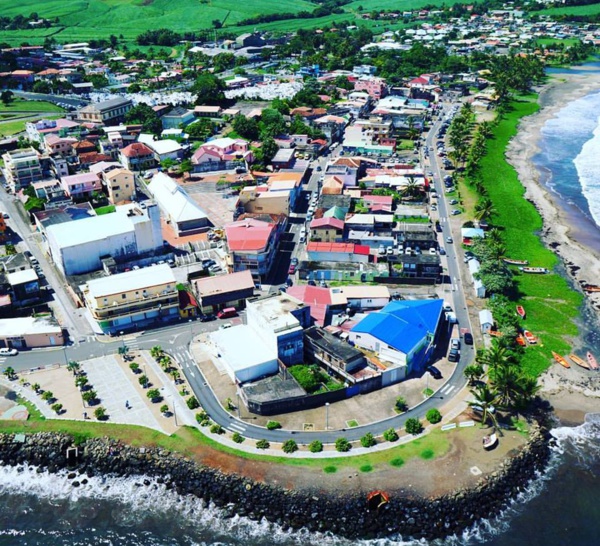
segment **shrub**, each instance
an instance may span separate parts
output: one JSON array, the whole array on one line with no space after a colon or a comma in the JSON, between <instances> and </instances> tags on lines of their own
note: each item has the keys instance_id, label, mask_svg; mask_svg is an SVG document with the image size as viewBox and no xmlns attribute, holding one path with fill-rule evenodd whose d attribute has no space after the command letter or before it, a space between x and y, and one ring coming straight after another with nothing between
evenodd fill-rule
<instances>
[{"instance_id":1,"label":"shrub","mask_svg":"<svg viewBox=\"0 0 600 546\"><path fill-rule=\"evenodd\" d=\"M387 429L389 430L384 431L383 436L385 440L389 442L393 442L397 441L399 437L397 433L394 428Z\"/></svg>"},{"instance_id":2,"label":"shrub","mask_svg":"<svg viewBox=\"0 0 600 546\"><path fill-rule=\"evenodd\" d=\"M373 466L369 464L366 464L359 467L359 469L360 471L365 473L370 472L373 470Z\"/></svg>"},{"instance_id":3,"label":"shrub","mask_svg":"<svg viewBox=\"0 0 600 546\"><path fill-rule=\"evenodd\" d=\"M32 385L32 389L37 393L39 392L41 387L39 383L35 383Z\"/></svg>"},{"instance_id":4,"label":"shrub","mask_svg":"<svg viewBox=\"0 0 600 546\"><path fill-rule=\"evenodd\" d=\"M372 433L368 433L361 437L360 442L363 447L368 448L369 448L373 446L377 443Z\"/></svg>"},{"instance_id":5,"label":"shrub","mask_svg":"<svg viewBox=\"0 0 600 546\"><path fill-rule=\"evenodd\" d=\"M161 414L165 414L169 412L169 408L167 404L165 404L161 406L159 412L160 410Z\"/></svg>"},{"instance_id":6,"label":"shrub","mask_svg":"<svg viewBox=\"0 0 600 546\"><path fill-rule=\"evenodd\" d=\"M423 428L423 427L420 421L416 418L409 418L406 422L405 428L407 433L411 434L416 435L422 432Z\"/></svg>"},{"instance_id":7,"label":"shrub","mask_svg":"<svg viewBox=\"0 0 600 546\"><path fill-rule=\"evenodd\" d=\"M245 438L239 433L238 432L234 432L234 433L232 436L232 440L236 443L240 444L244 442Z\"/></svg>"},{"instance_id":8,"label":"shrub","mask_svg":"<svg viewBox=\"0 0 600 546\"><path fill-rule=\"evenodd\" d=\"M274 430L279 429L281 428L281 424L279 422L270 420L270 421L267 422L266 427L269 430Z\"/></svg>"},{"instance_id":9,"label":"shrub","mask_svg":"<svg viewBox=\"0 0 600 546\"><path fill-rule=\"evenodd\" d=\"M52 405L51 408L56 414L60 414L62 410L63 406L63 405L59 403L56 403Z\"/></svg>"},{"instance_id":10,"label":"shrub","mask_svg":"<svg viewBox=\"0 0 600 546\"><path fill-rule=\"evenodd\" d=\"M283 443L282 448L284 452L289 454L294 452L298 450L298 446L296 442L292 439L290 439Z\"/></svg>"},{"instance_id":11,"label":"shrub","mask_svg":"<svg viewBox=\"0 0 600 546\"><path fill-rule=\"evenodd\" d=\"M206 426L210 421L210 419L208 415L205 411L197 412L195 417L197 422L202 426Z\"/></svg>"},{"instance_id":12,"label":"shrub","mask_svg":"<svg viewBox=\"0 0 600 546\"><path fill-rule=\"evenodd\" d=\"M160 390L155 388L156 389L152 389L147 392L147 397L153 402L158 402L162 400L162 396L161 395Z\"/></svg>"},{"instance_id":13,"label":"shrub","mask_svg":"<svg viewBox=\"0 0 600 546\"><path fill-rule=\"evenodd\" d=\"M54 396L52 392L50 391L45 391L41 396L43 400L48 402L54 398Z\"/></svg>"},{"instance_id":14,"label":"shrub","mask_svg":"<svg viewBox=\"0 0 600 546\"><path fill-rule=\"evenodd\" d=\"M106 409L101 406L97 408L96 408L94 412L96 419L100 420L104 420L106 417Z\"/></svg>"},{"instance_id":15,"label":"shrub","mask_svg":"<svg viewBox=\"0 0 600 546\"><path fill-rule=\"evenodd\" d=\"M270 443L265 439L261 439L257 441L256 442L256 448L261 449L267 449L270 447Z\"/></svg>"},{"instance_id":16,"label":"shrub","mask_svg":"<svg viewBox=\"0 0 600 546\"><path fill-rule=\"evenodd\" d=\"M147 376L146 375L142 375L138 380L140 385L145 388L149 385L149 380Z\"/></svg>"},{"instance_id":17,"label":"shrub","mask_svg":"<svg viewBox=\"0 0 600 546\"><path fill-rule=\"evenodd\" d=\"M341 437L336 440L335 445L337 451L340 452L348 452L351 448L352 447L350 442L345 438Z\"/></svg>"},{"instance_id":18,"label":"shrub","mask_svg":"<svg viewBox=\"0 0 600 546\"><path fill-rule=\"evenodd\" d=\"M327 466L322 470L326 473L336 473L337 471L337 467L335 466Z\"/></svg>"},{"instance_id":19,"label":"shrub","mask_svg":"<svg viewBox=\"0 0 600 546\"><path fill-rule=\"evenodd\" d=\"M400 412L404 412L408 409L408 405L405 398L401 396L399 396L396 400L395 404L395 408Z\"/></svg>"},{"instance_id":20,"label":"shrub","mask_svg":"<svg viewBox=\"0 0 600 546\"><path fill-rule=\"evenodd\" d=\"M442 416L438 409L434 408L431 409L426 412L426 418L431 424L435 424L440 422L442 418Z\"/></svg>"},{"instance_id":21,"label":"shrub","mask_svg":"<svg viewBox=\"0 0 600 546\"><path fill-rule=\"evenodd\" d=\"M139 372L140 368L139 364L132 362L133 363L129 364L129 367L132 372L136 374Z\"/></svg>"},{"instance_id":22,"label":"shrub","mask_svg":"<svg viewBox=\"0 0 600 546\"><path fill-rule=\"evenodd\" d=\"M192 410L197 408L201 406L195 396L192 396L186 400L186 405L187 403L188 408Z\"/></svg>"},{"instance_id":23,"label":"shrub","mask_svg":"<svg viewBox=\"0 0 600 546\"><path fill-rule=\"evenodd\" d=\"M213 424L209 429L211 433L216 434L222 434L224 433L224 429L221 425L217 424Z\"/></svg>"},{"instance_id":24,"label":"shrub","mask_svg":"<svg viewBox=\"0 0 600 546\"><path fill-rule=\"evenodd\" d=\"M404 465L404 460L401 458L396 458L392 460L391 459L390 464L395 467L400 467Z\"/></svg>"},{"instance_id":25,"label":"shrub","mask_svg":"<svg viewBox=\"0 0 600 546\"><path fill-rule=\"evenodd\" d=\"M309 445L309 451L312 453L317 453L322 451L323 450L323 446L322 442L318 440L313 440Z\"/></svg>"},{"instance_id":26,"label":"shrub","mask_svg":"<svg viewBox=\"0 0 600 546\"><path fill-rule=\"evenodd\" d=\"M85 392L82 395L83 400L89 404L93 403L97 398L97 393L93 389Z\"/></svg>"},{"instance_id":27,"label":"shrub","mask_svg":"<svg viewBox=\"0 0 600 546\"><path fill-rule=\"evenodd\" d=\"M75 381L75 385L82 390L87 386L89 381L87 377L82 375L77 375Z\"/></svg>"}]
</instances>

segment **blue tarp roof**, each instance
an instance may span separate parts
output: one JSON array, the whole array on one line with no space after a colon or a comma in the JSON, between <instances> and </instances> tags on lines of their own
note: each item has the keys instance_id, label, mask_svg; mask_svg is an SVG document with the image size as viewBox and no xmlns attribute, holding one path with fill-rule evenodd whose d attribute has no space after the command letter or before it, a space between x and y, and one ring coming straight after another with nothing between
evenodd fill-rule
<instances>
[{"instance_id":1,"label":"blue tarp roof","mask_svg":"<svg viewBox=\"0 0 600 546\"><path fill-rule=\"evenodd\" d=\"M429 334L434 335L445 302L439 298L435 300L393 301L386 305L381 311L371 313L351 330L353 332L370 334L395 349L407 354Z\"/></svg>"}]
</instances>

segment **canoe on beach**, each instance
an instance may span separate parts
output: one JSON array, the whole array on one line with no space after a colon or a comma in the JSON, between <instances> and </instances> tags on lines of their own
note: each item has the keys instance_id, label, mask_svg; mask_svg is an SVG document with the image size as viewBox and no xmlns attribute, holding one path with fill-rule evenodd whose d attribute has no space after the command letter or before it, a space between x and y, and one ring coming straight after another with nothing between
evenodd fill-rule
<instances>
[{"instance_id":1,"label":"canoe on beach","mask_svg":"<svg viewBox=\"0 0 600 546\"><path fill-rule=\"evenodd\" d=\"M570 368L571 367L568 361L563 357L557 353L553 351L552 350L552 354L555 360L564 367L566 368Z\"/></svg>"},{"instance_id":2,"label":"canoe on beach","mask_svg":"<svg viewBox=\"0 0 600 546\"><path fill-rule=\"evenodd\" d=\"M519 267L519 270L523 272L523 273L536 274L545 274L549 273L549 270L545 268L539 267Z\"/></svg>"},{"instance_id":3,"label":"canoe on beach","mask_svg":"<svg viewBox=\"0 0 600 546\"><path fill-rule=\"evenodd\" d=\"M523 319L525 319L526 315L526 312L523 306L518 305L517 307L516 305L516 311L519 316Z\"/></svg>"},{"instance_id":4,"label":"canoe on beach","mask_svg":"<svg viewBox=\"0 0 600 546\"><path fill-rule=\"evenodd\" d=\"M511 265L526 266L530 263L526 260L516 260L507 258L503 258L504 263Z\"/></svg>"},{"instance_id":5,"label":"canoe on beach","mask_svg":"<svg viewBox=\"0 0 600 546\"><path fill-rule=\"evenodd\" d=\"M538 340L530 331L526 330L524 330L523 334L526 340L529 344L536 344Z\"/></svg>"},{"instance_id":6,"label":"canoe on beach","mask_svg":"<svg viewBox=\"0 0 600 546\"><path fill-rule=\"evenodd\" d=\"M588 351L586 355L587 359L590 369L597 370L599 369L598 363L596 359L592 353Z\"/></svg>"},{"instance_id":7,"label":"canoe on beach","mask_svg":"<svg viewBox=\"0 0 600 546\"><path fill-rule=\"evenodd\" d=\"M584 360L578 356L574 354L569 354L568 356L571 361L580 366L586 369L589 369L589 363Z\"/></svg>"}]
</instances>

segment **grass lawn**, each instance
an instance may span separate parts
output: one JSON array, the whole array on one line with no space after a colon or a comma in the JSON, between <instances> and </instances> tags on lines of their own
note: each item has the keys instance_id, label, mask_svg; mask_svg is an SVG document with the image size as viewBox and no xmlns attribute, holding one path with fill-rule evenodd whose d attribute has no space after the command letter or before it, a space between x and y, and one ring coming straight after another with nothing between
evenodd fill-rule
<instances>
[{"instance_id":1,"label":"grass lawn","mask_svg":"<svg viewBox=\"0 0 600 546\"><path fill-rule=\"evenodd\" d=\"M7 105L0 103L0 114L7 112L31 112L35 113L42 112L64 112L64 109L52 103L44 101L37 101L27 100L16 98Z\"/></svg>"},{"instance_id":2,"label":"grass lawn","mask_svg":"<svg viewBox=\"0 0 600 546\"><path fill-rule=\"evenodd\" d=\"M116 208L115 205L106 205L108 206L99 207L95 209L96 214L98 215L102 215L111 213L115 212Z\"/></svg>"},{"instance_id":3,"label":"grass lawn","mask_svg":"<svg viewBox=\"0 0 600 546\"><path fill-rule=\"evenodd\" d=\"M382 451L376 451L362 455L327 458L311 458L307 452L307 458L296 458L249 453L225 446L217 442L197 429L183 426L175 435L167 436L157 431L138 426L109 424L93 421L43 420L30 420L26 422L0 421L0 432L9 433L61 432L73 435L78 444L88 438L102 436L108 436L134 446L158 446L194 458L198 446L208 447L241 458L298 467L304 467L326 472L334 472L340 468L348 468L359 469L364 466L388 465L399 466L398 461L404 462L417 457L432 459L443 455L448 451L450 444L447 434L438 429L409 443L398 445Z\"/></svg>"},{"instance_id":4,"label":"grass lawn","mask_svg":"<svg viewBox=\"0 0 600 546\"><path fill-rule=\"evenodd\" d=\"M14 134L19 133L25 130L25 125L26 121L11 121L4 123L0 123L0 136L4 137L5 136L9 136Z\"/></svg>"},{"instance_id":5,"label":"grass lawn","mask_svg":"<svg viewBox=\"0 0 600 546\"><path fill-rule=\"evenodd\" d=\"M577 16L594 15L600 13L600 6L599 2L594 4L553 8L550 8L535 12L536 14L543 15L550 15L551 17L555 17L559 15L579 15Z\"/></svg>"},{"instance_id":6,"label":"grass lawn","mask_svg":"<svg viewBox=\"0 0 600 546\"><path fill-rule=\"evenodd\" d=\"M481 161L482 178L498 214L493 219L495 224L502 226L503 235L507 248L507 255L514 259L527 259L532 266L545 267L552 270L558 262L557 256L543 245L538 234L542 227L542 220L534 206L523 198L524 190L513 167L505 160L504 153L509 140L516 134L519 119L538 111L537 96L531 95L512 102L512 109L494 130L494 138L488 140L487 153ZM582 296L570 288L566 280L557 274L541 275L517 274L518 302L525 306L527 313L526 327L540 338L540 345L527 348L522 363L526 372L532 375L538 375L550 366L552 361L551 350L565 355L570 348L563 336L577 336L577 329L573 320L579 313Z\"/></svg>"}]
</instances>

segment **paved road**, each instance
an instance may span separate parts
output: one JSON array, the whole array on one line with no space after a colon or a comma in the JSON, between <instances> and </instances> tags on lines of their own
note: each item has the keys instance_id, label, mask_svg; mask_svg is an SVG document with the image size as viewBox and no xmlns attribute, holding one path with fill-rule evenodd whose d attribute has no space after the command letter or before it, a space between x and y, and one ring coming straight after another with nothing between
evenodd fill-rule
<instances>
[{"instance_id":1,"label":"paved road","mask_svg":"<svg viewBox=\"0 0 600 546\"><path fill-rule=\"evenodd\" d=\"M77 97L67 96L55 94L47 94L28 92L14 90L14 95L30 100L42 100L56 104L67 104L76 108L90 104L89 100Z\"/></svg>"}]
</instances>

